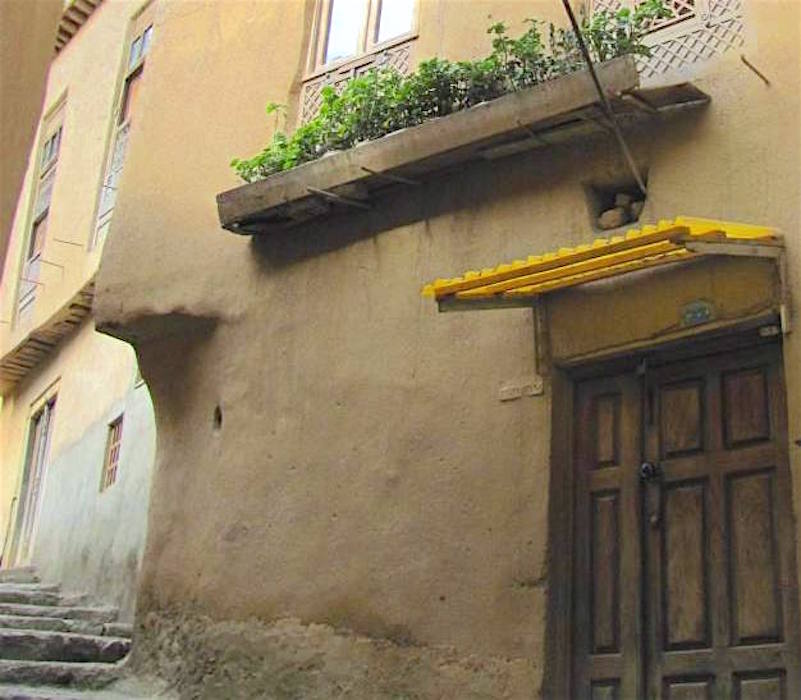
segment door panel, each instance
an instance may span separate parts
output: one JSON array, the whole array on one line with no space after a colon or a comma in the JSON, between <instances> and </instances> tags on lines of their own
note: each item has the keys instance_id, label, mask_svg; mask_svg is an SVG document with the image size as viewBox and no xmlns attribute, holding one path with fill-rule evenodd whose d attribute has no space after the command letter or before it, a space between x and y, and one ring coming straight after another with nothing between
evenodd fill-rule
<instances>
[{"instance_id":1,"label":"door panel","mask_svg":"<svg viewBox=\"0 0 801 700\"><path fill-rule=\"evenodd\" d=\"M710 640L709 623L707 525L707 484L705 479L689 482L678 482L663 489L663 503L662 508L664 524L661 528L663 554L661 588L661 600L663 627L662 635L664 648L673 650L709 647Z\"/></svg>"},{"instance_id":2,"label":"door panel","mask_svg":"<svg viewBox=\"0 0 801 700\"><path fill-rule=\"evenodd\" d=\"M54 397L31 419L28 447L21 488L20 503L11 551L10 561L17 564L27 564L29 561L43 488L49 448L55 404Z\"/></svg>"},{"instance_id":3,"label":"door panel","mask_svg":"<svg viewBox=\"0 0 801 700\"><path fill-rule=\"evenodd\" d=\"M639 528L637 469L640 455L639 392L637 382L630 376L585 383L578 388L579 429L577 434L577 477L576 525L580 533L576 555L577 581L581 581L575 600L575 616L584 623L576 626L576 646L583 651L576 657L575 674L583 697L600 698L629 698L640 690L639 591L631 589L628 581L639 578L640 556L638 539L622 535Z\"/></svg>"},{"instance_id":4,"label":"door panel","mask_svg":"<svg viewBox=\"0 0 801 700\"><path fill-rule=\"evenodd\" d=\"M801 697L799 634L786 429L780 349L765 346L758 350L729 353L647 369L647 373L591 380L576 385L574 613L574 697L724 698ZM656 464L651 477L641 481L638 467L644 461Z\"/></svg>"},{"instance_id":5,"label":"door panel","mask_svg":"<svg viewBox=\"0 0 801 700\"><path fill-rule=\"evenodd\" d=\"M780 642L782 638L781 603L779 596L779 567L776 534L772 517L775 486L775 468L752 473L733 475L727 478L728 554L730 565L729 589L731 593L731 644L735 645Z\"/></svg>"}]
</instances>

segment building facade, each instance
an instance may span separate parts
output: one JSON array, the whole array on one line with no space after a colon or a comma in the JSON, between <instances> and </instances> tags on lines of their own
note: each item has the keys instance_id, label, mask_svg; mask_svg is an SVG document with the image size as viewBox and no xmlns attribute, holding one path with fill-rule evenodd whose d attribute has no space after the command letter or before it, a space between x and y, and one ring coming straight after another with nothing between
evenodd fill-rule
<instances>
[{"instance_id":1,"label":"building facade","mask_svg":"<svg viewBox=\"0 0 801 700\"><path fill-rule=\"evenodd\" d=\"M155 449L155 425L150 399L130 346L96 332L91 314L96 272L110 226L136 97L152 31L147 7L137 2L102 3L83 0L65 3L58 31L47 40L52 53L42 111L12 224L0 291L0 389L2 396L0 423L0 518L3 536L2 567L35 566L45 581L61 583L65 592L88 593L94 600L118 606L124 619L132 620L145 528L151 470Z\"/></svg>"},{"instance_id":2,"label":"building facade","mask_svg":"<svg viewBox=\"0 0 801 700\"><path fill-rule=\"evenodd\" d=\"M268 101L285 105L290 126L314 114L321 90L379 63L409 70L426 57L472 58L488 52L487 16L517 26L531 14L567 27L561 3L399 1L385 26L385 3L297 2L156 2L145 90L137 106L94 294L97 327L132 344L154 402L159 437L140 589L132 668L160 673L187 697L797 697L799 686L798 512L801 502L801 343L793 302L801 293L801 132L798 128L801 6L793 2L703 0L671 2L677 16L652 34L653 58L598 68L612 99L642 101L643 118L625 126L625 139L648 189L640 210L625 217L653 243L693 260L526 296L523 304L497 303L513 271L568 256L611 276L612 263L587 257L601 215L634 189L631 170L609 130L573 131L600 101L586 73L532 93L443 119L322 160L215 200L239 184L227 165L233 157L260 151L269 135L263 108ZM23 423L50 411L43 382L14 403ZM100 8L119 22L114 47L140 31L119 3ZM85 420L113 437L119 403ZM67 218L93 237L99 203ZM487 311L469 303L476 278L502 286L482 291ZM393 186L351 186L365 172L387 176ZM419 290L436 278L438 308L467 311L444 315ZM626 253L630 236L597 244L610 254ZM111 132L95 159L98 176L113 150ZM229 220L222 204L234 200L251 215ZM134 74L124 67L100 72L121 85ZM502 121L520 130L516 141L498 140ZM726 244L728 255L714 255L698 241ZM43 175L34 167L26 185L29 199ZM275 230L287 210L307 217ZM132 371L113 400L123 402L134 380ZM48 92L54 110L64 86Z\"/></svg>"}]
</instances>

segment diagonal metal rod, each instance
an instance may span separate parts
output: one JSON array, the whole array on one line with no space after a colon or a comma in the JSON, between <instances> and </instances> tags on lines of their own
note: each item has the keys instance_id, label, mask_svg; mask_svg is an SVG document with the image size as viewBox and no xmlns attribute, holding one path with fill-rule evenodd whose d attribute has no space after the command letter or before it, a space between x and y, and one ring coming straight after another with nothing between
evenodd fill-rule
<instances>
[{"instance_id":1,"label":"diagonal metal rod","mask_svg":"<svg viewBox=\"0 0 801 700\"><path fill-rule=\"evenodd\" d=\"M609 120L617 140L628 166L632 173L637 184L643 195L647 194L646 187L623 136L609 100L601 84L582 34L571 6L569 0L561 0L570 21L574 33L577 39L581 52L590 72L591 76L601 100L604 111Z\"/></svg>"}]
</instances>

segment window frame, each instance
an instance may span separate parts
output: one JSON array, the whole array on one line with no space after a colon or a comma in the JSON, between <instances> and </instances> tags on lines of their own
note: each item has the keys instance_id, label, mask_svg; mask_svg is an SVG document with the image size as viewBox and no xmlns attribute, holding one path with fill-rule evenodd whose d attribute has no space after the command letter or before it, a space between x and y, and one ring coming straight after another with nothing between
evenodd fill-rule
<instances>
[{"instance_id":1,"label":"window frame","mask_svg":"<svg viewBox=\"0 0 801 700\"><path fill-rule=\"evenodd\" d=\"M57 124L55 129L48 129L49 135L42 143L39 158L39 171L37 179L32 220L29 228L28 241L26 246L24 262L29 263L42 252L43 246L37 251L34 246L36 239L35 235L37 228L48 218L52 199L52 190L55 184L55 170L58 162L63 134L63 115L62 118L53 123ZM52 176L54 181L49 185L51 189L48 201L40 213L35 212L45 179ZM55 147L45 160L48 147L55 141ZM58 109L54 114L58 114Z\"/></svg>"},{"instance_id":2,"label":"window frame","mask_svg":"<svg viewBox=\"0 0 801 700\"><path fill-rule=\"evenodd\" d=\"M97 191L93 223L87 247L91 251L97 249L105 238L107 232L100 233L109 227L116 204L116 194L110 207L104 209L106 198L105 192L111 185L107 184L113 174L112 170L120 138L129 138L132 119L131 114L125 120L125 107L128 101L130 86L135 80L141 80L147 58L152 48L155 22L153 15L153 1L149 0L130 19L123 49L116 92L114 98L114 109L112 115L106 153ZM128 149L127 142L124 146L123 165ZM134 48L138 43L139 47L133 60ZM127 131L126 136L121 135Z\"/></svg>"},{"instance_id":3,"label":"window frame","mask_svg":"<svg viewBox=\"0 0 801 700\"><path fill-rule=\"evenodd\" d=\"M417 38L419 31L420 0L413 0L412 25L408 31L380 42L378 41L380 13L383 0L362 0L366 6L365 21L360 31L358 50L352 55L325 63L325 53L327 49L331 18L334 0L317 0L311 35L305 80L311 79L320 75L338 70L352 63L358 63L371 56L394 46Z\"/></svg>"},{"instance_id":4,"label":"window frame","mask_svg":"<svg viewBox=\"0 0 801 700\"><path fill-rule=\"evenodd\" d=\"M64 137L66 114L67 93L65 90L45 113L39 124L39 135L37 140L34 163L34 169L27 209L27 214L23 240L20 252L16 292L14 300L13 326L17 326L23 313L32 306L37 296L37 288L44 285L37 279L30 279L33 275L33 267L43 254L46 241L46 227L44 243L37 248L35 244L37 229L49 218L56 181L57 169ZM37 209L44 186L50 188L46 205L39 212ZM48 149L54 146L48 155Z\"/></svg>"},{"instance_id":5,"label":"window frame","mask_svg":"<svg viewBox=\"0 0 801 700\"><path fill-rule=\"evenodd\" d=\"M30 552L38 533L40 507L44 501L50 457L50 448L53 442L55 409L58 402L58 380L56 380L30 404L26 424L22 462L14 492L16 501L13 520L8 520L10 528L6 538L5 549L0 552L4 561L19 565L29 560ZM38 477L37 493L31 493L31 480L34 476ZM43 433L38 432L40 421L45 421ZM28 510L29 506L33 506L33 512ZM28 535L24 533L28 524Z\"/></svg>"}]
</instances>

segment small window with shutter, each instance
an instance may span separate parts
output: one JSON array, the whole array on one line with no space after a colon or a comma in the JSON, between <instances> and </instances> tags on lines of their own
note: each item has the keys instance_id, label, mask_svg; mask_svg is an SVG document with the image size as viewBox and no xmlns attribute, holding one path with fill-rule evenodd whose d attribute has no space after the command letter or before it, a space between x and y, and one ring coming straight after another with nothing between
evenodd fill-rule
<instances>
[{"instance_id":1,"label":"small window with shutter","mask_svg":"<svg viewBox=\"0 0 801 700\"><path fill-rule=\"evenodd\" d=\"M100 491L103 492L116 482L120 456L123 422L123 416L121 415L109 424L103 468L101 476Z\"/></svg>"}]
</instances>

